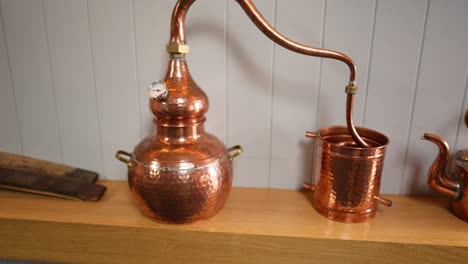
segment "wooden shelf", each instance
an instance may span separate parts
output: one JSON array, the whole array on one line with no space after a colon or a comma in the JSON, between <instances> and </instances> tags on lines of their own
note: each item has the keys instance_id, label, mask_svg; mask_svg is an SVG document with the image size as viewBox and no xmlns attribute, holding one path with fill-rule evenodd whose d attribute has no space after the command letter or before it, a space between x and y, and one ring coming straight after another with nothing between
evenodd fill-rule
<instances>
[{"instance_id":1,"label":"wooden shelf","mask_svg":"<svg viewBox=\"0 0 468 264\"><path fill-rule=\"evenodd\" d=\"M344 224L331 221L317 214L311 206L306 194L298 191L239 188L234 188L223 210L213 218L188 225L169 225L155 222L140 213L133 202L126 182L102 182L109 190L100 202L77 202L8 191L0 191L0 258L75 263L377 263L468 263L468 224L453 216L447 209L447 201L442 198L404 196L387 196L395 203L392 208L381 207L373 221L360 224Z\"/></svg>"}]
</instances>

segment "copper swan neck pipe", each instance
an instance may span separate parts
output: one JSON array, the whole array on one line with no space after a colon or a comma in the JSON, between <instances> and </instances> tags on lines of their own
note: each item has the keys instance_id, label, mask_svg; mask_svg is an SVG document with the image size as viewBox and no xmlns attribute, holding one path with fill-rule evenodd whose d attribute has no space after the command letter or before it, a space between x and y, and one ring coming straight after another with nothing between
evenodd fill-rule
<instances>
[{"instance_id":1,"label":"copper swan neck pipe","mask_svg":"<svg viewBox=\"0 0 468 264\"><path fill-rule=\"evenodd\" d=\"M294 52L310 56L329 58L338 60L344 62L349 68L350 72L349 81L350 83L347 88L346 117L347 126L354 140L362 147L370 147L358 134L354 126L352 115L353 100L354 100L353 94L357 91L357 86L355 85L356 73L356 67L352 59L345 54L335 51L307 46L292 40L283 35L274 28L263 16L254 5L251 0L236 0L241 7L251 20L266 36L279 45ZM189 8L197 0L178 0L174 8L171 19L170 40L170 44L186 44L185 27L185 18ZM353 91L348 92L348 87Z\"/></svg>"},{"instance_id":2,"label":"copper swan neck pipe","mask_svg":"<svg viewBox=\"0 0 468 264\"><path fill-rule=\"evenodd\" d=\"M171 19L170 32L170 43L179 43L186 44L185 29L185 20L187 12L190 7L196 0L178 0L173 10Z\"/></svg>"},{"instance_id":3,"label":"copper swan neck pipe","mask_svg":"<svg viewBox=\"0 0 468 264\"><path fill-rule=\"evenodd\" d=\"M449 163L450 155L450 150L447 142L440 137L433 134L425 133L421 139L430 141L436 144L439 149L439 153L437 157L434 161L428 173L428 183L430 187L439 192L449 197L454 198L458 196L458 191L459 187L458 184L447 178L445 174L446 172L446 168Z\"/></svg>"},{"instance_id":4,"label":"copper swan neck pipe","mask_svg":"<svg viewBox=\"0 0 468 264\"><path fill-rule=\"evenodd\" d=\"M292 40L283 35L274 28L263 16L254 5L251 0L235 0L242 8L256 26L269 38L276 43L294 52L310 56L322 57L334 59L344 62L350 68L350 74L349 81L355 81L356 77L356 67L352 59L342 53L335 51L307 46ZM189 8L197 0L179 0L174 8L171 20L170 43L178 43L185 44L186 42L185 29L185 18Z\"/></svg>"}]
</instances>

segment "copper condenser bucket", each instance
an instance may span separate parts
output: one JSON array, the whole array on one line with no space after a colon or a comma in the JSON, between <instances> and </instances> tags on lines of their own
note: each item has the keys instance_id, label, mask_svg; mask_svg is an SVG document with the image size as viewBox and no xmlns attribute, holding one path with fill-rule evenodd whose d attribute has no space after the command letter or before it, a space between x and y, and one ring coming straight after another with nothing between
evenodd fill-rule
<instances>
[{"instance_id":1,"label":"copper condenser bucket","mask_svg":"<svg viewBox=\"0 0 468 264\"><path fill-rule=\"evenodd\" d=\"M359 134L370 147L360 147L354 140L346 126L332 126L319 129L318 133L307 132L305 136L316 139L315 146L314 174L319 176L316 186L305 185L306 188L313 190L312 205L318 213L332 220L349 223L354 223L368 221L374 217L379 203L391 207L391 201L380 196L380 183L386 148L389 141L386 136L376 131L365 128L355 128Z\"/></svg>"}]
</instances>

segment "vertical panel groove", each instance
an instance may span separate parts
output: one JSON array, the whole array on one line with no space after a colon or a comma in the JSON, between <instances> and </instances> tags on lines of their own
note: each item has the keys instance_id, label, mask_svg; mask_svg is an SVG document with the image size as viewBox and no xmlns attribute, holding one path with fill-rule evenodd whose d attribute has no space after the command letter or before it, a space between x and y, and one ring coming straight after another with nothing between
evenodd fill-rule
<instances>
[{"instance_id":1,"label":"vertical panel groove","mask_svg":"<svg viewBox=\"0 0 468 264\"><path fill-rule=\"evenodd\" d=\"M376 16L377 10L378 0L374 0L373 20L371 29L371 33L369 52L369 56L367 74L367 79L366 83L367 87L364 97L363 113L361 123L364 128L366 125L366 119L367 101L370 88L369 85L370 75L370 71L372 60L373 51L374 43L375 28L376 22Z\"/></svg>"},{"instance_id":2,"label":"vertical panel groove","mask_svg":"<svg viewBox=\"0 0 468 264\"><path fill-rule=\"evenodd\" d=\"M424 18L423 32L421 37L420 44L420 48L418 58L417 68L417 72L414 85L414 89L410 116L409 127L406 142L405 161L403 166L404 168L404 174L401 182L400 191L400 195L403 191L406 177L407 177L406 168L408 164L409 148L410 138L412 130L412 126L411 125L413 122L415 108L416 98L418 88L421 66L422 57L424 45L424 41L427 29L428 16L430 5L430 0L427 1Z\"/></svg>"},{"instance_id":3,"label":"vertical panel groove","mask_svg":"<svg viewBox=\"0 0 468 264\"><path fill-rule=\"evenodd\" d=\"M322 71L324 58L320 58L318 75L317 86L318 84L317 91L317 92L315 100L315 123L313 128L315 132L316 131L320 128L318 128L319 122L318 124L319 114L319 105L318 101L320 97L321 86L322 82ZM320 38L320 48L324 48L325 30L327 3L327 0L323 0L322 21L321 33ZM314 168L312 164L311 169L310 178L308 179L310 183L315 184L314 175ZM313 154L312 158L315 159L314 154Z\"/></svg>"},{"instance_id":4,"label":"vertical panel groove","mask_svg":"<svg viewBox=\"0 0 468 264\"><path fill-rule=\"evenodd\" d=\"M228 146L232 145L229 141L229 91L230 93L228 82L229 75L228 71L229 59L228 53L229 47L229 41L228 43L229 35L229 31L228 33L229 28L228 24L229 18L229 0L225 0L224 13L224 50L224 64L225 62L224 68L225 72L224 83L225 90L224 99L224 115L225 137L225 144Z\"/></svg>"},{"instance_id":5,"label":"vertical panel groove","mask_svg":"<svg viewBox=\"0 0 468 264\"><path fill-rule=\"evenodd\" d=\"M459 135L461 134L460 130L463 129L465 129L462 124L464 124L464 103L466 99L468 91L468 71L467 73L467 77L465 83L465 91L464 91L462 103L460 109L460 114L459 121L457 125L457 132L455 140L454 149L457 145L458 146Z\"/></svg>"},{"instance_id":6,"label":"vertical panel groove","mask_svg":"<svg viewBox=\"0 0 468 264\"><path fill-rule=\"evenodd\" d=\"M367 75L368 52L370 41L370 34L372 26L374 0L366 0L353 2L341 0L333 0L327 2L327 10L325 18L325 36L324 43L325 47L342 52L353 58L358 67L363 69L362 74L357 76L357 82L361 83L361 92L365 94ZM321 82L319 103L318 122L319 126L324 126L330 124L339 124L344 122L344 104L345 98L339 88L348 82L349 71L342 62L335 60L323 60ZM355 120L362 120L363 101L364 97L356 97L356 105L360 106L355 108Z\"/></svg>"},{"instance_id":7,"label":"vertical panel groove","mask_svg":"<svg viewBox=\"0 0 468 264\"><path fill-rule=\"evenodd\" d=\"M136 31L135 20L134 4L134 0L131 0L130 5L132 20L133 36L134 59L135 61L135 76L137 76L136 81L136 85L135 89L137 96L136 96L138 111L138 128L140 132L140 136L142 139L145 135L146 134L142 131L141 118L142 113L141 108L139 97L139 93L138 93L140 86L140 81L138 77L138 73L139 71L138 66L137 45Z\"/></svg>"},{"instance_id":8,"label":"vertical panel groove","mask_svg":"<svg viewBox=\"0 0 468 264\"><path fill-rule=\"evenodd\" d=\"M315 112L315 118L314 131L318 131L319 127L319 113L320 109L319 104L320 93L322 85L322 78L323 62L325 58L320 58L319 66L318 79L317 84L318 84L316 97L314 102L316 107ZM324 48L325 36L326 18L327 4L327 0L323 0L322 20L322 24L320 40L320 48ZM311 169L311 171L309 181L310 183L315 184L314 173L314 168L312 164ZM315 161L315 154L314 153L312 157ZM313 146L315 147L314 143Z\"/></svg>"},{"instance_id":9,"label":"vertical panel groove","mask_svg":"<svg viewBox=\"0 0 468 264\"><path fill-rule=\"evenodd\" d=\"M48 31L47 26L47 22L44 4L44 0L41 1L42 14L44 26L45 39L47 51L47 55L48 59L50 73L51 87L54 104L55 115L57 128L58 133L57 133L59 148L60 159L63 163L64 161L64 154L62 138L61 131L60 122L58 114L58 108L56 92L55 82L53 70L52 66L52 62L50 54L50 45Z\"/></svg>"},{"instance_id":10,"label":"vertical panel groove","mask_svg":"<svg viewBox=\"0 0 468 264\"><path fill-rule=\"evenodd\" d=\"M5 45L7 61L9 73L11 84L14 103L16 122L17 129L19 133L20 145L20 151L23 155L24 154L23 143L23 138L20 125L19 126L18 114L17 116L18 110L18 106L16 97L15 86L13 78L11 64L10 55L7 38L6 34L5 21L3 16L2 1L0 1L0 18L2 25L3 34Z\"/></svg>"},{"instance_id":11,"label":"vertical panel groove","mask_svg":"<svg viewBox=\"0 0 468 264\"><path fill-rule=\"evenodd\" d=\"M272 136L273 132L272 126L273 120L273 110L274 104L273 100L274 94L274 81L275 69L274 71L275 65L275 50L277 45L273 42L272 53L271 73L270 94L270 111L269 113L270 117L269 128L269 150L268 173L269 177L268 184L268 188L272 187L271 186L271 176L272 154L272 147L273 139L272 141L273 135ZM273 18L272 25L276 28L277 6L277 0L274 1L273 14Z\"/></svg>"},{"instance_id":12,"label":"vertical panel groove","mask_svg":"<svg viewBox=\"0 0 468 264\"><path fill-rule=\"evenodd\" d=\"M104 156L102 140L103 141L102 133L102 129L101 116L98 97L96 82L95 63L94 52L92 43L93 43L91 31L91 26L89 14L89 0L86 0L86 14L88 26L88 30L89 44L91 59L91 65L92 69L91 70L94 89L94 94L96 106L98 129L99 144L100 164L102 174L106 175L106 173L104 163Z\"/></svg>"},{"instance_id":13,"label":"vertical panel groove","mask_svg":"<svg viewBox=\"0 0 468 264\"><path fill-rule=\"evenodd\" d=\"M225 8L224 13L225 11L224 20L224 43L225 51L224 49L225 65L225 81L224 83L226 91L224 101L225 99L225 122L224 120L226 130L225 131L225 137L226 145L230 146L230 142L228 141L229 137L228 135L229 133L228 111L229 107L228 106L229 102L228 97L229 99L228 74L228 22L228 9L229 3L228 5L228 0L225 0Z\"/></svg>"},{"instance_id":14,"label":"vertical panel groove","mask_svg":"<svg viewBox=\"0 0 468 264\"><path fill-rule=\"evenodd\" d=\"M315 114L316 106L312 103L316 102L320 65L320 59L302 54L293 53L276 45L274 63L273 96L272 114L270 170L270 188L299 189L304 181L308 182L311 177L311 157L313 141L302 137L304 131L313 130L315 125ZM275 27L286 36L295 41L317 47L321 46L321 42L324 0L298 0L294 6L285 0L276 0L276 14Z\"/></svg>"},{"instance_id":15,"label":"vertical panel groove","mask_svg":"<svg viewBox=\"0 0 468 264\"><path fill-rule=\"evenodd\" d=\"M318 89L316 98L315 103L316 107L315 114L315 130L318 130L319 122L319 113L320 109L318 101L320 97L320 92L322 88L322 76L323 64L324 58L320 58L319 69L318 85ZM324 0L324 3L322 17L322 28L321 33L320 48L324 48L325 31L327 4L327 0Z\"/></svg>"},{"instance_id":16,"label":"vertical panel groove","mask_svg":"<svg viewBox=\"0 0 468 264\"><path fill-rule=\"evenodd\" d=\"M246 151L234 163L234 168L237 172L233 182L235 186L254 187L268 187L269 183L268 171L270 146L269 137L270 122L271 70L271 57L273 45L271 41L265 38L246 16L244 12L234 2L230 2L228 22L228 39L229 43L228 52L228 78L229 102L228 106L229 140L231 144L242 144ZM273 21L274 1L259 1L257 7L268 21ZM238 107L239 102L250 105L248 107ZM252 42L261 49L251 49ZM256 130L248 130L255 123Z\"/></svg>"}]
</instances>

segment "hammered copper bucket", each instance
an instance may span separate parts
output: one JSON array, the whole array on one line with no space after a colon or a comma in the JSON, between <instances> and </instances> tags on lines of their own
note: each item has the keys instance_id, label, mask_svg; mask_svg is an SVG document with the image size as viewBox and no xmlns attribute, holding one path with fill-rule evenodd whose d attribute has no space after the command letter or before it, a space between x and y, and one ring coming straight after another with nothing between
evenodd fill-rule
<instances>
[{"instance_id":1,"label":"hammered copper bucket","mask_svg":"<svg viewBox=\"0 0 468 264\"><path fill-rule=\"evenodd\" d=\"M374 217L379 203L390 207L393 202L380 196L380 183L386 148L389 141L386 136L376 131L365 128L356 128L360 136L365 140L369 147L359 147L352 137L347 127L343 126L332 126L319 129L318 133L307 132L306 136L316 139L315 145L314 174L319 176L315 186L304 184L307 189L313 190L312 205L318 213L332 220L341 222L354 223L368 221Z\"/></svg>"}]
</instances>

